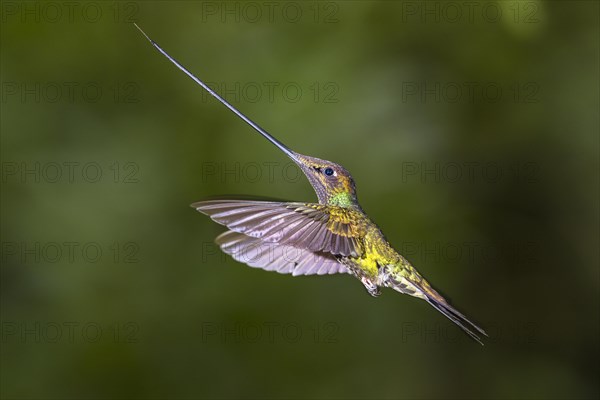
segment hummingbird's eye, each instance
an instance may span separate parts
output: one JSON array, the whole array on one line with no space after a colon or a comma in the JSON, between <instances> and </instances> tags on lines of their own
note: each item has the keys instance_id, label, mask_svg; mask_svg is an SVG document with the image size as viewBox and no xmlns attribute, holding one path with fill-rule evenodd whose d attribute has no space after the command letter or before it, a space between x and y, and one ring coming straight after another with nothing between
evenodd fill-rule
<instances>
[{"instance_id":1,"label":"hummingbird's eye","mask_svg":"<svg viewBox=\"0 0 600 400\"><path fill-rule=\"evenodd\" d=\"M326 168L324 171L325 175L330 176L332 176L334 174L334 170L331 168Z\"/></svg>"}]
</instances>

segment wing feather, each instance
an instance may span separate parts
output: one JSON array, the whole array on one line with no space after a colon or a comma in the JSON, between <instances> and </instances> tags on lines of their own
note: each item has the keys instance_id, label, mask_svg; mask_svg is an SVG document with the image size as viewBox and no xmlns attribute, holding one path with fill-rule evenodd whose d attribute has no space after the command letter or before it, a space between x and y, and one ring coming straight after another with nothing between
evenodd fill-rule
<instances>
[{"instance_id":1,"label":"wing feather","mask_svg":"<svg viewBox=\"0 0 600 400\"><path fill-rule=\"evenodd\" d=\"M250 237L261 239L262 242L275 243L307 250L311 252L324 252L340 256L359 256L363 253L362 244L352 225L350 215L353 211L339 207L308 203L296 203L232 200L213 200L195 203L191 206L209 216L216 222L226 226L232 231L238 232Z\"/></svg>"},{"instance_id":2,"label":"wing feather","mask_svg":"<svg viewBox=\"0 0 600 400\"><path fill-rule=\"evenodd\" d=\"M316 253L286 245L268 242L233 231L227 231L217 237L215 241L225 253L231 255L235 260L256 268L261 268L268 271L274 271L284 274L291 274L295 276L317 274L321 275L339 273L348 273L347 269L332 255L327 253Z\"/></svg>"}]
</instances>

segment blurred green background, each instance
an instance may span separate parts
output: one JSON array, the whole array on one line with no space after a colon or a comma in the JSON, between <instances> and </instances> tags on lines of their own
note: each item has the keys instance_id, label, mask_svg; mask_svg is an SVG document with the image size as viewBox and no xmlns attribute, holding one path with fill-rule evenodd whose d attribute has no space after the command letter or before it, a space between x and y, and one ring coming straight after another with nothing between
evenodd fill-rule
<instances>
[{"instance_id":1,"label":"blurred green background","mask_svg":"<svg viewBox=\"0 0 600 400\"><path fill-rule=\"evenodd\" d=\"M420 1L353 2L3 2L1 24L2 142L1 396L12 398L598 398L599 278L599 157L599 4L591 1L424 2ZM491 336L482 348L424 302L386 290L376 300L351 276L293 277L248 268L220 254L211 241L224 229L188 207L190 203L211 196L233 194L313 201L315 193L282 154L205 93L155 51L133 26L134 20L175 57L270 132L297 152L339 162L354 174L363 208L404 255L460 310L487 329Z\"/></svg>"}]
</instances>

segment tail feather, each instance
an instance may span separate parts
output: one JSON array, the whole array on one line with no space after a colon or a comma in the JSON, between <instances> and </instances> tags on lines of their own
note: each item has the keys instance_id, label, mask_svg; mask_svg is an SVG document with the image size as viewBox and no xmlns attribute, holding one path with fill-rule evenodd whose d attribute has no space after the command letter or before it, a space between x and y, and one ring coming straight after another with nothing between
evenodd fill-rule
<instances>
[{"instance_id":1,"label":"tail feather","mask_svg":"<svg viewBox=\"0 0 600 400\"><path fill-rule=\"evenodd\" d=\"M433 307L457 325L474 340L483 345L481 336L488 336L484 330L472 322L461 313L453 307L436 291L429 284L410 264L407 263L402 265L401 274L394 274L393 270L391 275L387 269L381 279L384 286L388 286L399 292L420 298L427 301Z\"/></svg>"},{"instance_id":2,"label":"tail feather","mask_svg":"<svg viewBox=\"0 0 600 400\"><path fill-rule=\"evenodd\" d=\"M488 336L484 330L472 322L461 313L450 305L439 295L435 295L425 292L424 292L427 302L433 307L453 322L472 338L480 344L483 345L481 338L479 335Z\"/></svg>"},{"instance_id":3,"label":"tail feather","mask_svg":"<svg viewBox=\"0 0 600 400\"><path fill-rule=\"evenodd\" d=\"M407 261L402 267L403 274L399 277L386 278L387 282L394 282L390 286L396 290L425 300L434 308L453 322L474 340L483 345L481 336L488 336L486 332L453 307L436 291L431 286Z\"/></svg>"}]
</instances>

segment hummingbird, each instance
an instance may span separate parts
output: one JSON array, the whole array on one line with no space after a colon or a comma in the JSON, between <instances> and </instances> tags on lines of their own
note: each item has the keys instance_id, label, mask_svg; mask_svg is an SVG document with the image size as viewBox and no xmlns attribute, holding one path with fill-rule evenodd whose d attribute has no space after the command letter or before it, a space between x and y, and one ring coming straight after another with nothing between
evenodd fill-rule
<instances>
[{"instance_id":1,"label":"hummingbird","mask_svg":"<svg viewBox=\"0 0 600 400\"><path fill-rule=\"evenodd\" d=\"M365 213L358 202L355 183L349 172L342 166L333 162L301 154L293 151L239 111L172 57L145 33L138 25L134 24L154 48L205 90L290 158L306 176L317 196L318 203L296 202L240 200L210 200L195 202L191 206L228 229L214 240L221 250L236 260L252 267L294 276L311 275L350 274L359 279L371 296L378 297L383 287L424 300L453 322L478 343L483 344L480 335L487 336L484 330L468 319L446 301L410 263L392 247L379 228Z\"/></svg>"}]
</instances>

